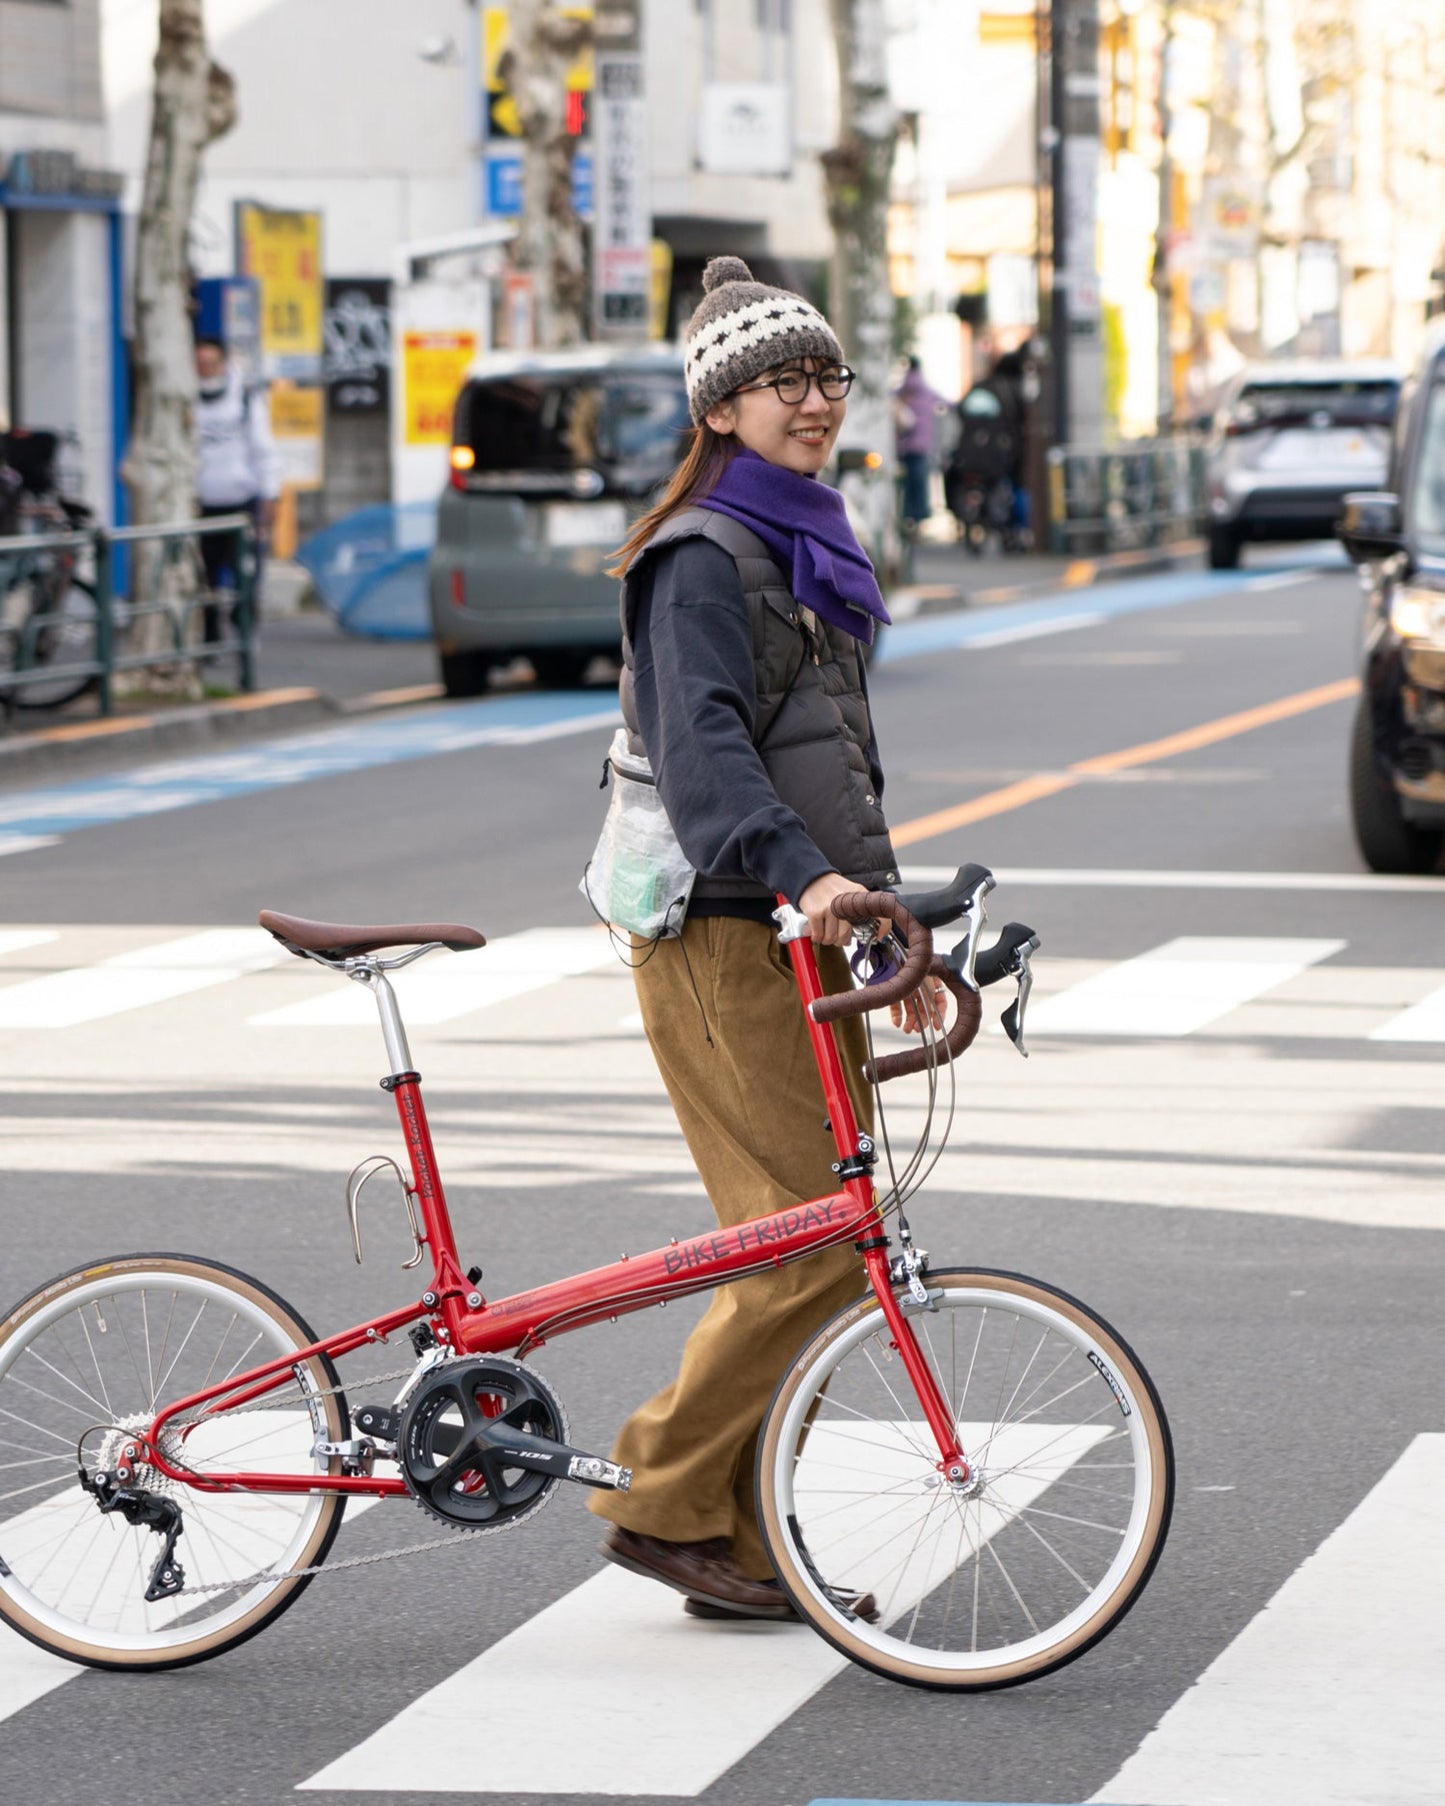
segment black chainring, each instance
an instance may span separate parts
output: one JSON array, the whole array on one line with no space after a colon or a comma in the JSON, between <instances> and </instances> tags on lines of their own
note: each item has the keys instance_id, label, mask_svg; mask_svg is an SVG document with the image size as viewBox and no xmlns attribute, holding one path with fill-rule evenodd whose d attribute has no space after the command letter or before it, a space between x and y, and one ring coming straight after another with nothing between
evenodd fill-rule
<instances>
[{"instance_id":1,"label":"black chainring","mask_svg":"<svg viewBox=\"0 0 1445 1806\"><path fill-rule=\"evenodd\" d=\"M569 1430L561 1403L546 1384L519 1363L496 1356L449 1360L428 1374L407 1403L397 1436L397 1455L407 1487L422 1507L447 1524L473 1530L498 1528L537 1509L557 1484L556 1476L514 1464L505 1453L480 1446L479 1435L486 1423L500 1419L513 1427L565 1444Z\"/></svg>"}]
</instances>

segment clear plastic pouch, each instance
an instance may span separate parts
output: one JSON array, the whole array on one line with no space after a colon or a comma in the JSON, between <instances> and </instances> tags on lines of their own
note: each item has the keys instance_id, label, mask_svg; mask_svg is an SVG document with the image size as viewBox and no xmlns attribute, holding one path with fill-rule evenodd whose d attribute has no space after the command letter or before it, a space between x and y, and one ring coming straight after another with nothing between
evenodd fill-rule
<instances>
[{"instance_id":1,"label":"clear plastic pouch","mask_svg":"<svg viewBox=\"0 0 1445 1806\"><path fill-rule=\"evenodd\" d=\"M627 729L618 728L607 759L613 788L600 837L579 886L599 917L614 927L650 941L680 935L696 872L681 849L661 799L648 761L629 751Z\"/></svg>"}]
</instances>

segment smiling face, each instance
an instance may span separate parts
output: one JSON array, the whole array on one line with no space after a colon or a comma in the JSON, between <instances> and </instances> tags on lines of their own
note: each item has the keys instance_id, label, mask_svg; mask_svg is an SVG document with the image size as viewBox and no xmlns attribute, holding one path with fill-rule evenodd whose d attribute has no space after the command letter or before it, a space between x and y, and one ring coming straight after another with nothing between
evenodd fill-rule
<instances>
[{"instance_id":1,"label":"smiling face","mask_svg":"<svg viewBox=\"0 0 1445 1806\"><path fill-rule=\"evenodd\" d=\"M812 382L802 402L785 404L774 389L746 387L723 400L706 415L707 423L721 435L735 435L744 446L769 462L799 474L816 475L827 462L847 412L846 397L830 402ZM827 361L805 356L768 371L751 380L758 383L776 376L781 369L802 369L814 374L830 366Z\"/></svg>"}]
</instances>

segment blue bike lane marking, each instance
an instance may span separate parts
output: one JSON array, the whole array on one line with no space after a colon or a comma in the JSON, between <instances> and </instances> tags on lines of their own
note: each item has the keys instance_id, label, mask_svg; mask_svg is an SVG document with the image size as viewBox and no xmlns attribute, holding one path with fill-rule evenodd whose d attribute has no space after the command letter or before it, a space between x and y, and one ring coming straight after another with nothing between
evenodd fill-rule
<instances>
[{"instance_id":1,"label":"blue bike lane marking","mask_svg":"<svg viewBox=\"0 0 1445 1806\"><path fill-rule=\"evenodd\" d=\"M37 850L78 829L121 822L324 778L491 745L506 746L605 728L621 720L612 694L532 693L425 708L404 716L361 721L279 737L237 751L169 759L125 772L0 794L0 855ZM887 630L879 649L882 664L1069 631L1135 613L1226 597L1241 591L1278 585L1281 574L1180 572L1154 579L1137 578L1092 589L902 622ZM1304 569L1283 580L1306 580L1311 573Z\"/></svg>"}]
</instances>

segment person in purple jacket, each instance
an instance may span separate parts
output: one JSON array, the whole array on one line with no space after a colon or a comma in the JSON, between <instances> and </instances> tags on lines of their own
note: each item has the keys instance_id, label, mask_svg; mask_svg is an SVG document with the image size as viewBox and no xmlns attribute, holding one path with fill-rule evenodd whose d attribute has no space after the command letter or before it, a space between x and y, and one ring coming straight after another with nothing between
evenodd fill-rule
<instances>
[{"instance_id":1,"label":"person in purple jacket","mask_svg":"<svg viewBox=\"0 0 1445 1806\"><path fill-rule=\"evenodd\" d=\"M936 450L938 415L947 411L949 403L925 381L918 356L910 356L905 376L893 395L897 453L903 468L903 519L912 527L931 516L932 508L929 492L929 480Z\"/></svg>"}]
</instances>

